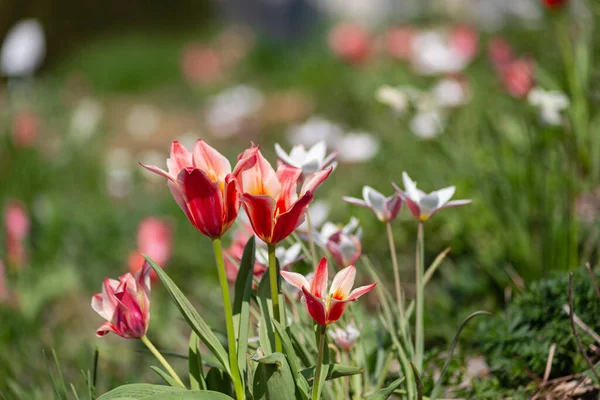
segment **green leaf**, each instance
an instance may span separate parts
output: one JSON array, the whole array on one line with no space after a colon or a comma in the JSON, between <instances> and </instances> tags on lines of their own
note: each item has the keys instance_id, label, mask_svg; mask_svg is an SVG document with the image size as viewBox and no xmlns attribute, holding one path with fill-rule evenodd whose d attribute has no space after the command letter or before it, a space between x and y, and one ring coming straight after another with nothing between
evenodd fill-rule
<instances>
[{"instance_id":1,"label":"green leaf","mask_svg":"<svg viewBox=\"0 0 600 400\"><path fill-rule=\"evenodd\" d=\"M179 388L184 388L178 383L167 373L158 367L154 366L150 366L150 368L162 378L169 386Z\"/></svg>"},{"instance_id":2,"label":"green leaf","mask_svg":"<svg viewBox=\"0 0 600 400\"><path fill-rule=\"evenodd\" d=\"M261 310L261 318L259 332L259 342L264 354L268 355L272 353L275 347L274 329L271 322L272 316L272 302L270 296L270 277L267 269L259 284L257 292L257 298L260 310Z\"/></svg>"},{"instance_id":3,"label":"green leaf","mask_svg":"<svg viewBox=\"0 0 600 400\"><path fill-rule=\"evenodd\" d=\"M394 381L388 386L380 390L368 397L368 400L385 400L389 398L396 389L398 389L405 379L406 378L402 377Z\"/></svg>"},{"instance_id":4,"label":"green leaf","mask_svg":"<svg viewBox=\"0 0 600 400\"><path fill-rule=\"evenodd\" d=\"M196 333L192 331L190 335L189 344L188 356L189 368L189 377L192 390L205 390L207 389L202 366L202 359L200 347L200 341Z\"/></svg>"},{"instance_id":5,"label":"green leaf","mask_svg":"<svg viewBox=\"0 0 600 400\"><path fill-rule=\"evenodd\" d=\"M230 400L233 398L224 394L213 391L185 391L187 392L175 393L177 394L169 393L159 394L148 397L143 400Z\"/></svg>"},{"instance_id":6,"label":"green leaf","mask_svg":"<svg viewBox=\"0 0 600 400\"><path fill-rule=\"evenodd\" d=\"M415 381L417 393L417 400L422 400L423 398L423 387L422 382L419 371L417 369L411 361L410 365L413 371L413 374Z\"/></svg>"},{"instance_id":7,"label":"green leaf","mask_svg":"<svg viewBox=\"0 0 600 400\"><path fill-rule=\"evenodd\" d=\"M296 383L299 395L302 400L308 400L310 397L310 386L308 383L306 379L302 374L298 373L296 376Z\"/></svg>"},{"instance_id":8,"label":"green leaf","mask_svg":"<svg viewBox=\"0 0 600 400\"><path fill-rule=\"evenodd\" d=\"M439 377L434 386L430 396L428 400L434 400L438 394L442 384L450 362L453 356L454 351L459 339L461 333L464 328L469 321L474 318L480 315L493 315L486 311L477 311L468 316L461 324L451 344L448 352L448 356L445 362Z\"/></svg>"},{"instance_id":9,"label":"green leaf","mask_svg":"<svg viewBox=\"0 0 600 400\"><path fill-rule=\"evenodd\" d=\"M163 270L148 256L144 255L145 258L157 274L183 316L194 331L214 355L225 371L230 375L231 372L228 360L228 356L225 350L206 322L202 319L189 301L177 286Z\"/></svg>"},{"instance_id":10,"label":"green leaf","mask_svg":"<svg viewBox=\"0 0 600 400\"><path fill-rule=\"evenodd\" d=\"M273 400L290 400L296 398L296 384L289 365L285 356L281 353L274 353L258 360L259 363L256 370L253 387L254 400L266 399Z\"/></svg>"},{"instance_id":11,"label":"green leaf","mask_svg":"<svg viewBox=\"0 0 600 400\"><path fill-rule=\"evenodd\" d=\"M274 319L271 319L275 329L279 335L281 339L282 343L283 351L288 360L292 374L295 376L298 374L299 369L299 365L298 360L295 353L293 345L286 331L281 324Z\"/></svg>"},{"instance_id":12,"label":"green leaf","mask_svg":"<svg viewBox=\"0 0 600 400\"><path fill-rule=\"evenodd\" d=\"M252 283L254 275L255 251L255 239L254 235L245 246L240 266L235 285L235 297L233 309L234 326L237 333L238 345L238 363L242 377L244 376L247 366L247 358L246 354L248 346L248 334L250 322L250 305L252 293Z\"/></svg>"},{"instance_id":13,"label":"green leaf","mask_svg":"<svg viewBox=\"0 0 600 400\"><path fill-rule=\"evenodd\" d=\"M120 386L106 393L98 398L97 400L120 400L145 399L156 394L175 393L181 393L185 392L185 389L160 385L144 384L130 384L126 385Z\"/></svg>"},{"instance_id":14,"label":"green leaf","mask_svg":"<svg viewBox=\"0 0 600 400\"><path fill-rule=\"evenodd\" d=\"M341 377L354 375L363 373L363 368L342 365L340 364L324 364L322 368L323 371L327 371L326 380L336 379ZM313 367L306 368L300 371L300 374L304 376L311 386L314 376L315 370L315 366L311 366Z\"/></svg>"},{"instance_id":15,"label":"green leaf","mask_svg":"<svg viewBox=\"0 0 600 400\"><path fill-rule=\"evenodd\" d=\"M208 389L216 391L221 393L225 393L229 395L233 394L232 382L229 375L224 374L220 369L212 367L214 368L210 368L206 376L206 384Z\"/></svg>"}]
</instances>

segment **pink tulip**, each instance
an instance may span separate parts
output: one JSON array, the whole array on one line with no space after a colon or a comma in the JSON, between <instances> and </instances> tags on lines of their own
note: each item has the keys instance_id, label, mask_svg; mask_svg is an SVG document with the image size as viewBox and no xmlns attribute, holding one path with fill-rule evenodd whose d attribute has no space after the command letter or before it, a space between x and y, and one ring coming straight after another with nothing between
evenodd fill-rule
<instances>
[{"instance_id":1,"label":"pink tulip","mask_svg":"<svg viewBox=\"0 0 600 400\"><path fill-rule=\"evenodd\" d=\"M386 52L391 56L400 60L410 60L412 53L412 40L417 33L416 29L410 26L405 26L401 27L396 27L389 30L386 35L385 44Z\"/></svg>"},{"instance_id":2,"label":"pink tulip","mask_svg":"<svg viewBox=\"0 0 600 400\"><path fill-rule=\"evenodd\" d=\"M258 148L251 148L244 153L244 157L239 158L238 163L232 172L230 163L225 157L202 140L197 140L192 153L177 141L173 142L171 149L171 156L167 161L168 172L155 166L141 165L145 168L168 179L168 185L174 198L195 228L212 239L220 238L230 227L238 215L239 207L239 196L236 187L236 179L240 172L254 164Z\"/></svg>"},{"instance_id":3,"label":"pink tulip","mask_svg":"<svg viewBox=\"0 0 600 400\"><path fill-rule=\"evenodd\" d=\"M189 82L202 85L207 85L215 83L222 79L225 73L225 67L220 55L213 49L207 46L200 44L187 45L183 52L181 62L181 68L185 77Z\"/></svg>"},{"instance_id":4,"label":"pink tulip","mask_svg":"<svg viewBox=\"0 0 600 400\"><path fill-rule=\"evenodd\" d=\"M351 23L341 23L334 27L329 36L329 46L333 53L344 60L356 64L364 62L369 56L371 49L370 40L368 32L358 25Z\"/></svg>"},{"instance_id":5,"label":"pink tulip","mask_svg":"<svg viewBox=\"0 0 600 400\"><path fill-rule=\"evenodd\" d=\"M335 322L340 319L346 308L349 302L355 301L360 297L374 288L376 283L352 289L355 279L356 271L354 266L348 266L337 273L334 278L329 292L327 294L328 272L327 260L324 257L320 262L310 283L304 276L298 273L285 271L281 271L281 274L288 283L302 290L306 300L306 306L310 315L316 323L324 326Z\"/></svg>"},{"instance_id":6,"label":"pink tulip","mask_svg":"<svg viewBox=\"0 0 600 400\"><path fill-rule=\"evenodd\" d=\"M251 224L256 235L265 242L269 244L277 244L291 234L297 226L303 222L306 209L313 198L313 192L331 174L332 166L311 175L303 184L299 194L297 192L297 183L302 173L301 169L285 165L280 165L276 172L263 156L257 147L253 146L238 157L242 160L252 157L256 159L252 167L240 172L238 182L241 193L240 200L243 204Z\"/></svg>"},{"instance_id":7,"label":"pink tulip","mask_svg":"<svg viewBox=\"0 0 600 400\"><path fill-rule=\"evenodd\" d=\"M147 217L139 224L137 235L137 250L130 253L128 261L130 273L134 273L141 268L145 261L143 254L150 256L157 264L164 268L170 258L172 243L172 233L171 229L167 223L160 219L155 217ZM153 270L150 276L153 281L158 277Z\"/></svg>"},{"instance_id":8,"label":"pink tulip","mask_svg":"<svg viewBox=\"0 0 600 400\"><path fill-rule=\"evenodd\" d=\"M468 25L457 25L452 31L450 35L450 40L454 48L466 59L471 60L476 56L478 51L479 35L477 31Z\"/></svg>"},{"instance_id":9,"label":"pink tulip","mask_svg":"<svg viewBox=\"0 0 600 400\"><path fill-rule=\"evenodd\" d=\"M36 139L38 132L40 123L39 122L39 117L33 112L25 110L26 111L20 111L14 118L12 130L12 136L15 146L21 148L27 148L32 146Z\"/></svg>"},{"instance_id":10,"label":"pink tulip","mask_svg":"<svg viewBox=\"0 0 600 400\"><path fill-rule=\"evenodd\" d=\"M111 332L127 339L142 338L147 332L150 316L149 312L150 302L149 298L150 290L150 276L151 266L146 262L141 269L133 275L129 273L121 276L118 281L107 278L104 282L102 292L93 296L91 305L94 310L107 321L97 329L96 334L99 338Z\"/></svg>"},{"instance_id":11,"label":"pink tulip","mask_svg":"<svg viewBox=\"0 0 600 400\"><path fill-rule=\"evenodd\" d=\"M30 223L29 217L25 208L20 202L10 202L5 210L5 227L6 249L8 262L11 267L18 269L24 266L27 262L27 257L25 241L29 233Z\"/></svg>"},{"instance_id":12,"label":"pink tulip","mask_svg":"<svg viewBox=\"0 0 600 400\"><path fill-rule=\"evenodd\" d=\"M519 58L510 62L501 69L500 73L501 81L506 89L513 97L520 98L525 98L534 86L534 64L532 60L528 58Z\"/></svg>"},{"instance_id":13,"label":"pink tulip","mask_svg":"<svg viewBox=\"0 0 600 400\"><path fill-rule=\"evenodd\" d=\"M488 57L490 61L495 68L500 68L513 60L514 58L513 50L509 43L504 39L500 37L494 37L489 41L488 46Z\"/></svg>"}]
</instances>

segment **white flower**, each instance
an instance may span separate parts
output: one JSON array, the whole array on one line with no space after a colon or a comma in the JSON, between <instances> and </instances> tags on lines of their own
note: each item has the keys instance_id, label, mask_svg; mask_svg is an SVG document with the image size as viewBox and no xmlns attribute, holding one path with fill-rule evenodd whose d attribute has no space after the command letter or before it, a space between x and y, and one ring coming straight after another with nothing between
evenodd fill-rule
<instances>
[{"instance_id":1,"label":"white flower","mask_svg":"<svg viewBox=\"0 0 600 400\"><path fill-rule=\"evenodd\" d=\"M432 94L435 101L438 106L444 108L454 108L465 104L468 102L469 96L465 86L455 79L446 78L439 81L432 89Z\"/></svg>"},{"instance_id":2,"label":"white flower","mask_svg":"<svg viewBox=\"0 0 600 400\"><path fill-rule=\"evenodd\" d=\"M239 85L223 91L211 99L209 108L206 113L207 123L215 136L223 138L230 137L240 132L241 125L246 118L250 117L260 110L264 103L264 96L259 90L247 85Z\"/></svg>"},{"instance_id":3,"label":"white flower","mask_svg":"<svg viewBox=\"0 0 600 400\"><path fill-rule=\"evenodd\" d=\"M433 109L431 110L426 110L417 112L410 122L410 129L416 136L422 139L431 139L436 137L444 131L445 123L445 115L439 110Z\"/></svg>"},{"instance_id":4,"label":"white flower","mask_svg":"<svg viewBox=\"0 0 600 400\"><path fill-rule=\"evenodd\" d=\"M131 155L128 150L121 148L110 150L106 157L106 179L107 191L110 196L118 198L124 197L130 194L133 186L132 159Z\"/></svg>"},{"instance_id":5,"label":"white flower","mask_svg":"<svg viewBox=\"0 0 600 400\"><path fill-rule=\"evenodd\" d=\"M565 94L559 91L547 91L539 87L535 87L529 92L528 101L531 105L537 107L539 110L540 117L543 122L549 125L558 126L562 124L562 117L561 112L567 109L569 105L569 100Z\"/></svg>"},{"instance_id":6,"label":"white flower","mask_svg":"<svg viewBox=\"0 0 600 400\"><path fill-rule=\"evenodd\" d=\"M101 104L97 101L91 98L82 98L74 109L71 117L70 126L71 135L80 140L85 140L92 136L96 131L103 117L103 109Z\"/></svg>"},{"instance_id":7,"label":"white flower","mask_svg":"<svg viewBox=\"0 0 600 400\"><path fill-rule=\"evenodd\" d=\"M400 115L404 114L408 111L410 104L410 99L408 94L404 91L399 88L385 85L380 87L376 93L376 99L381 103L388 106Z\"/></svg>"},{"instance_id":8,"label":"white flower","mask_svg":"<svg viewBox=\"0 0 600 400\"><path fill-rule=\"evenodd\" d=\"M358 340L360 336L360 332L354 324L355 323L349 323L345 328L341 328L337 325L332 329L328 331L329 334L339 348L348 351L355 345Z\"/></svg>"},{"instance_id":9,"label":"white flower","mask_svg":"<svg viewBox=\"0 0 600 400\"><path fill-rule=\"evenodd\" d=\"M302 170L305 177L311 174L318 172L331 165L335 168L336 164L333 160L334 160L337 154L335 152L328 155L326 155L326 143L323 141L319 141L308 150L302 145L295 145L292 149L289 154L284 151L281 146L277 143L275 145L276 154L283 163Z\"/></svg>"},{"instance_id":10,"label":"white flower","mask_svg":"<svg viewBox=\"0 0 600 400\"><path fill-rule=\"evenodd\" d=\"M291 143L303 145L307 147L312 146L320 141L324 141L329 147L334 146L343 134L343 129L338 125L328 120L321 117L313 117L302 124L296 125L291 128L288 133L288 138Z\"/></svg>"},{"instance_id":11,"label":"white flower","mask_svg":"<svg viewBox=\"0 0 600 400\"><path fill-rule=\"evenodd\" d=\"M362 235L362 231L359 226L360 222L356 217L351 217L349 223L343 226L338 225L328 221L324 223L321 229L318 233L315 238L316 243L322 247L326 247L328 240L334 235L340 232L345 235L354 235L360 238Z\"/></svg>"},{"instance_id":12,"label":"white flower","mask_svg":"<svg viewBox=\"0 0 600 400\"><path fill-rule=\"evenodd\" d=\"M461 71L466 67L470 60L451 44L447 35L437 31L423 31L414 38L411 45L413 54L411 60L416 71L423 75L430 75L456 73Z\"/></svg>"},{"instance_id":13,"label":"white flower","mask_svg":"<svg viewBox=\"0 0 600 400\"><path fill-rule=\"evenodd\" d=\"M413 215L422 222L426 221L438 211L442 209L462 206L471 203L471 200L458 200L450 201L455 192L455 187L453 186L434 191L428 194L417 188L416 182L412 181L406 172L402 172L402 176L405 190L403 192L394 182L393 185L398 193L406 202L409 209Z\"/></svg>"},{"instance_id":14,"label":"white flower","mask_svg":"<svg viewBox=\"0 0 600 400\"><path fill-rule=\"evenodd\" d=\"M161 115L160 111L157 107L150 105L143 104L134 106L128 115L125 122L127 131L133 136L142 137L150 136L157 132L160 123Z\"/></svg>"},{"instance_id":15,"label":"white flower","mask_svg":"<svg viewBox=\"0 0 600 400\"><path fill-rule=\"evenodd\" d=\"M21 21L11 28L6 37L2 46L0 61L0 66L3 74L9 76L28 76L32 75L41 63L45 55L46 49L44 32L40 23L34 19L27 19Z\"/></svg>"},{"instance_id":16,"label":"white flower","mask_svg":"<svg viewBox=\"0 0 600 400\"><path fill-rule=\"evenodd\" d=\"M336 147L338 151L338 156L340 161L348 163L356 163L365 162L373 158L378 153L380 146L379 141L371 134L364 132L355 133L351 132L343 136L338 142Z\"/></svg>"},{"instance_id":17,"label":"white flower","mask_svg":"<svg viewBox=\"0 0 600 400\"><path fill-rule=\"evenodd\" d=\"M276 257L279 262L280 268L283 269L298 261L303 258L302 253L301 255L302 247L299 242L294 244L287 249L279 245L275 250ZM257 247L255 255L257 262L263 265L267 266L269 265L268 256L268 250L264 248Z\"/></svg>"}]
</instances>

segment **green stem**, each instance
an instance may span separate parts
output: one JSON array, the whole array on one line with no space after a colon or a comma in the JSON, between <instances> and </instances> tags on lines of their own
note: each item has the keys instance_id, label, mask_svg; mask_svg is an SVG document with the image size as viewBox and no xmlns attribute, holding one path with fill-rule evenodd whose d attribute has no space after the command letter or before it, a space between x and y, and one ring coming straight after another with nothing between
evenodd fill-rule
<instances>
[{"instance_id":1,"label":"green stem","mask_svg":"<svg viewBox=\"0 0 600 400\"><path fill-rule=\"evenodd\" d=\"M279 292L278 285L277 266L275 252L275 245L271 244L268 244L269 271L271 294L273 313L273 317L277 322L281 323L280 311L279 306ZM282 352L282 346L281 339L276 331L275 334L275 352Z\"/></svg>"},{"instance_id":2,"label":"green stem","mask_svg":"<svg viewBox=\"0 0 600 400\"><path fill-rule=\"evenodd\" d=\"M162 365L176 382L184 388L185 386L177 374L171 366L162 355L145 335L140 339L159 361Z\"/></svg>"},{"instance_id":3,"label":"green stem","mask_svg":"<svg viewBox=\"0 0 600 400\"><path fill-rule=\"evenodd\" d=\"M218 277L223 297L225 316L228 344L229 351L228 352L232 379L237 400L241 400L245 399L245 395L238 364L237 349L237 343L234 328L233 319L229 289L223 256L222 247L220 239L213 239L213 245L218 273Z\"/></svg>"},{"instance_id":4,"label":"green stem","mask_svg":"<svg viewBox=\"0 0 600 400\"><path fill-rule=\"evenodd\" d=\"M319 399L321 379L321 373L324 351L325 336L326 326L324 325L319 325L320 330L319 331L319 338L318 355L315 372L313 387L312 400L317 400Z\"/></svg>"},{"instance_id":5,"label":"green stem","mask_svg":"<svg viewBox=\"0 0 600 400\"><path fill-rule=\"evenodd\" d=\"M392 261L394 272L396 295L397 306L399 311L400 321L400 327L402 336L406 341L405 318L404 313L403 298L398 264L391 223L387 222L386 224L388 240L389 244Z\"/></svg>"},{"instance_id":6,"label":"green stem","mask_svg":"<svg viewBox=\"0 0 600 400\"><path fill-rule=\"evenodd\" d=\"M317 258L316 249L314 241L312 226L308 208L307 209L305 213L305 218L307 225L307 231L309 244L310 248L311 258L313 266L313 270L317 269L318 262Z\"/></svg>"},{"instance_id":7,"label":"green stem","mask_svg":"<svg viewBox=\"0 0 600 400\"><path fill-rule=\"evenodd\" d=\"M418 372L422 372L424 346L424 324L423 320L424 306L424 287L423 283L424 271L424 232L423 223L420 221L418 228L416 259L416 326L415 333L416 337L415 341L416 355L416 361L415 365Z\"/></svg>"}]
</instances>

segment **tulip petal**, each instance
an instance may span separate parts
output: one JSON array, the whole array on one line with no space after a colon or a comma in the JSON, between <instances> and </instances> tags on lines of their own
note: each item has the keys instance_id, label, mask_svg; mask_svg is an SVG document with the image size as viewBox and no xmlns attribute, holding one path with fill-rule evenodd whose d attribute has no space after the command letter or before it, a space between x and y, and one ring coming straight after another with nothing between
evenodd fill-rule
<instances>
[{"instance_id":1,"label":"tulip petal","mask_svg":"<svg viewBox=\"0 0 600 400\"><path fill-rule=\"evenodd\" d=\"M243 204L253 229L257 236L265 242L270 243L273 233L275 206L275 202L274 199L266 195L254 195L246 193L240 197L240 200Z\"/></svg>"},{"instance_id":2,"label":"tulip petal","mask_svg":"<svg viewBox=\"0 0 600 400\"><path fill-rule=\"evenodd\" d=\"M431 213L430 217L432 216L439 211L445 209L450 208L454 208L466 205L471 203L473 201L471 200L455 200L447 203L443 206L437 209L433 212Z\"/></svg>"},{"instance_id":3,"label":"tulip petal","mask_svg":"<svg viewBox=\"0 0 600 400\"><path fill-rule=\"evenodd\" d=\"M96 336L98 337L102 337L109 333L110 332L112 332L120 336L122 336L120 331L118 331L116 327L110 322L104 322L96 331Z\"/></svg>"},{"instance_id":4,"label":"tulip petal","mask_svg":"<svg viewBox=\"0 0 600 400\"><path fill-rule=\"evenodd\" d=\"M402 203L402 198L397 195L392 195L386 199L386 218L385 222L389 222L394 220L398 214L401 209Z\"/></svg>"},{"instance_id":5,"label":"tulip petal","mask_svg":"<svg viewBox=\"0 0 600 400\"><path fill-rule=\"evenodd\" d=\"M333 169L331 166L327 168L310 175L308 179L303 184L300 192L300 196L302 196L308 192L314 192L331 173Z\"/></svg>"},{"instance_id":6,"label":"tulip petal","mask_svg":"<svg viewBox=\"0 0 600 400\"><path fill-rule=\"evenodd\" d=\"M437 209L445 204L451 199L455 192L455 186L449 186L451 187L444 188L436 191L431 194L436 193L439 199L437 206Z\"/></svg>"},{"instance_id":7,"label":"tulip petal","mask_svg":"<svg viewBox=\"0 0 600 400\"><path fill-rule=\"evenodd\" d=\"M221 234L225 233L231 226L234 222L239 212L240 203L239 198L238 183L233 175L230 174L225 177L224 198L224 216L222 230Z\"/></svg>"},{"instance_id":8,"label":"tulip petal","mask_svg":"<svg viewBox=\"0 0 600 400\"><path fill-rule=\"evenodd\" d=\"M263 157L260 151L256 151L256 161L254 165L241 173L241 177L243 192L246 194L251 194L256 196L261 195L268 195L274 199L278 199L281 189L281 185L274 170L267 160Z\"/></svg>"},{"instance_id":9,"label":"tulip petal","mask_svg":"<svg viewBox=\"0 0 600 400\"><path fill-rule=\"evenodd\" d=\"M329 306L327 310L327 314L326 318L327 320L327 324L333 323L340 319L344 312L350 300L344 300L330 299Z\"/></svg>"},{"instance_id":10,"label":"tulip petal","mask_svg":"<svg viewBox=\"0 0 600 400\"><path fill-rule=\"evenodd\" d=\"M138 164L151 172L164 177L172 181L176 181L176 175L171 175L171 174L156 166L152 165L146 165L142 163L138 163Z\"/></svg>"},{"instance_id":11,"label":"tulip petal","mask_svg":"<svg viewBox=\"0 0 600 400\"><path fill-rule=\"evenodd\" d=\"M257 160L256 156L259 149L259 147L254 145L242 153L238 155L238 161L231 174L237 178L239 174L243 171L248 169L254 166Z\"/></svg>"},{"instance_id":12,"label":"tulip petal","mask_svg":"<svg viewBox=\"0 0 600 400\"><path fill-rule=\"evenodd\" d=\"M185 146L181 145L178 141L174 141L171 146L170 157L167 161L167 165L170 177L177 177L180 172L184 169L193 166L192 155Z\"/></svg>"},{"instance_id":13,"label":"tulip petal","mask_svg":"<svg viewBox=\"0 0 600 400\"><path fill-rule=\"evenodd\" d=\"M343 198L342 196L342 200L350 204L365 208L369 208L368 204L364 201L362 199L358 199L358 198L344 196Z\"/></svg>"},{"instance_id":14,"label":"tulip petal","mask_svg":"<svg viewBox=\"0 0 600 400\"><path fill-rule=\"evenodd\" d=\"M287 282L291 285L299 289L302 289L303 287L310 288L310 285L307 279L301 274L293 272L284 271L280 271L280 273L285 280Z\"/></svg>"},{"instance_id":15,"label":"tulip petal","mask_svg":"<svg viewBox=\"0 0 600 400\"><path fill-rule=\"evenodd\" d=\"M363 197L365 201L380 220L384 220L386 211L385 207L386 201L386 197L379 192L368 186L363 186Z\"/></svg>"},{"instance_id":16,"label":"tulip petal","mask_svg":"<svg viewBox=\"0 0 600 400\"><path fill-rule=\"evenodd\" d=\"M355 266L351 265L345 268L344 268L337 273L334 278L329 292L330 296L337 300L345 300L349 295L353 287L356 274Z\"/></svg>"},{"instance_id":17,"label":"tulip petal","mask_svg":"<svg viewBox=\"0 0 600 400\"><path fill-rule=\"evenodd\" d=\"M297 168L301 168L303 166L298 162L291 156L292 154L291 152L289 156L277 142L275 145L275 150L278 157L284 164ZM292 150L292 152L296 149L296 145Z\"/></svg>"},{"instance_id":18,"label":"tulip petal","mask_svg":"<svg viewBox=\"0 0 600 400\"><path fill-rule=\"evenodd\" d=\"M319 263L313 277L310 287L310 292L315 296L319 298L324 298L325 294L327 290L328 272L328 267L326 258L323 257Z\"/></svg>"},{"instance_id":19,"label":"tulip petal","mask_svg":"<svg viewBox=\"0 0 600 400\"><path fill-rule=\"evenodd\" d=\"M231 166L226 157L225 157L215 149L209 145L204 140L198 139L193 150L193 163L194 167L204 171L212 181L224 181L225 177L231 172Z\"/></svg>"},{"instance_id":20,"label":"tulip petal","mask_svg":"<svg viewBox=\"0 0 600 400\"><path fill-rule=\"evenodd\" d=\"M296 201L298 197L296 191L297 182L303 171L300 169L283 164L277 170L276 175L281 186L281 190L277 202L277 210L280 212L286 212L292 204Z\"/></svg>"},{"instance_id":21,"label":"tulip petal","mask_svg":"<svg viewBox=\"0 0 600 400\"><path fill-rule=\"evenodd\" d=\"M318 161L319 164L321 164L325 158L327 149L325 141L321 140L312 146L308 151L306 155L306 160L309 161L314 160Z\"/></svg>"},{"instance_id":22,"label":"tulip petal","mask_svg":"<svg viewBox=\"0 0 600 400\"><path fill-rule=\"evenodd\" d=\"M290 235L304 220L306 208L313 198L312 192L308 192L294 203L289 211L279 214L275 219L275 224L273 229L273 233L270 244L276 244Z\"/></svg>"},{"instance_id":23,"label":"tulip petal","mask_svg":"<svg viewBox=\"0 0 600 400\"><path fill-rule=\"evenodd\" d=\"M419 218L420 218L421 212L419 205L414 201L404 192L394 183L392 183L393 186L399 195L406 203L410 211L413 215L414 217Z\"/></svg>"},{"instance_id":24,"label":"tulip petal","mask_svg":"<svg viewBox=\"0 0 600 400\"><path fill-rule=\"evenodd\" d=\"M94 311L95 311L106 320L108 321L112 320L117 305L117 301L114 297L115 290L119 287L120 282L116 280L107 278L103 283L102 293L96 294L93 296L91 305Z\"/></svg>"},{"instance_id":25,"label":"tulip petal","mask_svg":"<svg viewBox=\"0 0 600 400\"><path fill-rule=\"evenodd\" d=\"M408 197L415 202L419 202L421 195L421 193L417 188L416 182L413 181L406 172L403 172L402 175L403 182L406 193L407 198Z\"/></svg>"},{"instance_id":26,"label":"tulip petal","mask_svg":"<svg viewBox=\"0 0 600 400\"><path fill-rule=\"evenodd\" d=\"M348 297L349 302L350 301L354 301L374 288L377 284L378 283L374 283L369 285L359 287L353 290Z\"/></svg>"},{"instance_id":27,"label":"tulip petal","mask_svg":"<svg viewBox=\"0 0 600 400\"><path fill-rule=\"evenodd\" d=\"M206 235L212 238L216 238L220 237L222 233L223 217L223 203L221 191L217 183L212 181L203 171L193 168L188 168L181 171L178 177L178 182L182 189L189 213L193 218L196 228Z\"/></svg>"},{"instance_id":28,"label":"tulip petal","mask_svg":"<svg viewBox=\"0 0 600 400\"><path fill-rule=\"evenodd\" d=\"M325 304L324 306L322 299L312 294L307 288L303 287L302 290L305 296L307 309L314 321L323 326L327 324Z\"/></svg>"}]
</instances>

